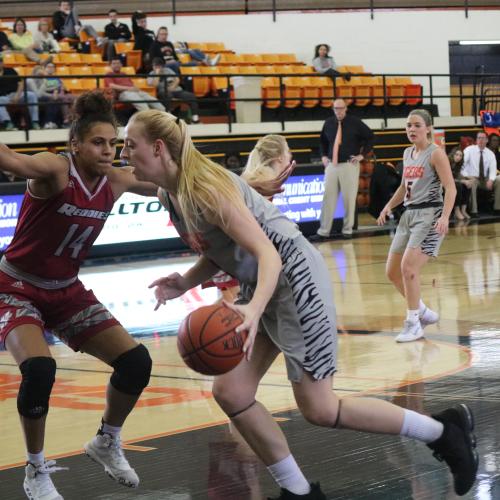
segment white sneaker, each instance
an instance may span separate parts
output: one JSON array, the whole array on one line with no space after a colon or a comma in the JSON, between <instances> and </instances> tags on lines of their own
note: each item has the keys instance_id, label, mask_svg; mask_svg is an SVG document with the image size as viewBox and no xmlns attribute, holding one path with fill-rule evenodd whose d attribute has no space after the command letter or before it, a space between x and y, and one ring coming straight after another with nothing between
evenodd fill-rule
<instances>
[{"instance_id":1,"label":"white sneaker","mask_svg":"<svg viewBox=\"0 0 500 500\"><path fill-rule=\"evenodd\" d=\"M63 500L63 498L56 489L50 477L50 474L59 470L67 470L67 468L61 467L55 467L56 462L54 460L50 460L41 465L36 466L29 462L25 468L26 475L23 484L26 495L29 499L36 500Z\"/></svg>"},{"instance_id":2,"label":"white sneaker","mask_svg":"<svg viewBox=\"0 0 500 500\"><path fill-rule=\"evenodd\" d=\"M91 441L87 442L84 446L85 453L92 459L104 467L106 473L113 479L123 485L134 488L138 487L139 483L139 479L134 469L130 467L121 447L121 442L120 437L116 438L106 433L96 435Z\"/></svg>"},{"instance_id":3,"label":"white sneaker","mask_svg":"<svg viewBox=\"0 0 500 500\"><path fill-rule=\"evenodd\" d=\"M419 316L421 327L424 328L429 325L437 323L439 321L440 317L438 313L426 307L426 308L423 313Z\"/></svg>"},{"instance_id":4,"label":"white sneaker","mask_svg":"<svg viewBox=\"0 0 500 500\"><path fill-rule=\"evenodd\" d=\"M405 319L403 328L401 332L396 336L395 341L398 342L409 342L417 340L424 336L424 332L421 325L420 321L413 323Z\"/></svg>"},{"instance_id":5,"label":"white sneaker","mask_svg":"<svg viewBox=\"0 0 500 500\"><path fill-rule=\"evenodd\" d=\"M220 60L221 58L221 54L217 54L216 56L211 59L210 60L209 62L210 66L216 66Z\"/></svg>"}]
</instances>

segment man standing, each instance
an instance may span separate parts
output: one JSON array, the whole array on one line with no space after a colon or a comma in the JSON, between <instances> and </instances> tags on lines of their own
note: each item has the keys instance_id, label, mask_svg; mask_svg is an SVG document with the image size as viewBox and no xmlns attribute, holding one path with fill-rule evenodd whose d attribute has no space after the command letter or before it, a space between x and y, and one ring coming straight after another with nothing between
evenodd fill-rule
<instances>
[{"instance_id":1,"label":"man standing","mask_svg":"<svg viewBox=\"0 0 500 500\"><path fill-rule=\"evenodd\" d=\"M343 99L336 99L333 104L334 116L327 119L324 123L320 138L320 149L322 161L325 167L324 188L324 194L321 211L320 226L317 232L316 240L326 239L330 236L333 220L334 211L336 207L339 193L342 192L345 212L342 233L345 238L351 238L355 219L356 201L359 181L360 163L372 149L374 141L374 135L370 128L358 118L347 113L347 105Z\"/></svg>"},{"instance_id":2,"label":"man standing","mask_svg":"<svg viewBox=\"0 0 500 500\"><path fill-rule=\"evenodd\" d=\"M488 138L486 133L482 131L477 133L475 145L468 146L464 151L464 161L461 173L464 177L471 179L473 181L471 189L471 204L470 211L471 215L477 215L478 210L477 199L477 189L489 191L495 190L495 210L500 210L500 182L496 180L497 164L495 155L487 146Z\"/></svg>"}]
</instances>

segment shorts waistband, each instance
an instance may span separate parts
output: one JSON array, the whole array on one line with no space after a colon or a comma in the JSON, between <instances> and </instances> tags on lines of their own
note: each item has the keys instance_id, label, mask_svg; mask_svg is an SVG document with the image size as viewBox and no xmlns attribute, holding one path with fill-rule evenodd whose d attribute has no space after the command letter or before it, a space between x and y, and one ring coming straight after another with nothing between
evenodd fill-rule
<instances>
[{"instance_id":1,"label":"shorts waistband","mask_svg":"<svg viewBox=\"0 0 500 500\"><path fill-rule=\"evenodd\" d=\"M430 208L434 207L435 208L442 207L444 203L438 202L426 202L428 203L411 204L404 207L408 210L414 210L419 209Z\"/></svg>"},{"instance_id":2,"label":"shorts waistband","mask_svg":"<svg viewBox=\"0 0 500 500\"><path fill-rule=\"evenodd\" d=\"M78 276L63 280L51 279L46 279L24 272L13 265L7 260L5 256L2 256L0 263L0 271L15 279L24 281L39 288L51 290L65 288L71 285L77 281Z\"/></svg>"}]
</instances>

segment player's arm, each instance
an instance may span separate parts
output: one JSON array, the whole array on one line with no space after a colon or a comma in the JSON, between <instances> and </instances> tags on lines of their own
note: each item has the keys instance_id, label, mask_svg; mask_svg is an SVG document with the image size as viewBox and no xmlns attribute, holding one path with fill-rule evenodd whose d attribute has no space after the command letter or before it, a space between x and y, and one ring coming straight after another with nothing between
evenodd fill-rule
<instances>
[{"instance_id":1,"label":"player's arm","mask_svg":"<svg viewBox=\"0 0 500 500\"><path fill-rule=\"evenodd\" d=\"M12 150L5 145L0 143L0 169L11 173L18 177L33 179L54 178L61 176L67 176L68 168L67 160L62 157L49 152L44 152L33 155L20 154Z\"/></svg>"},{"instance_id":2,"label":"player's arm","mask_svg":"<svg viewBox=\"0 0 500 500\"><path fill-rule=\"evenodd\" d=\"M243 316L243 323L236 329L239 331L248 330L248 336L243 349L247 354L247 358L250 358L260 318L275 289L282 267L281 257L246 206L236 206L230 200L220 197L219 206L220 214L212 217L206 217L213 223L219 226L236 244L249 252L257 259L258 267L257 285L251 300L247 305L237 305L224 303L229 307Z\"/></svg>"},{"instance_id":3,"label":"player's arm","mask_svg":"<svg viewBox=\"0 0 500 500\"><path fill-rule=\"evenodd\" d=\"M133 172L134 171L133 167L125 166L127 167L114 167L109 170L106 175L111 185L115 200L119 198L124 192L130 192L145 196L157 196L158 186L150 182L138 181Z\"/></svg>"},{"instance_id":4,"label":"player's arm","mask_svg":"<svg viewBox=\"0 0 500 500\"><path fill-rule=\"evenodd\" d=\"M437 232L441 234L445 234L448 232L449 220L450 215L453 209L457 191L456 190L455 181L453 177L450 164L447 155L443 150L439 148L434 151L431 156L431 163L435 169L438 176L445 191L443 211L441 216L438 220L435 227Z\"/></svg>"}]
</instances>

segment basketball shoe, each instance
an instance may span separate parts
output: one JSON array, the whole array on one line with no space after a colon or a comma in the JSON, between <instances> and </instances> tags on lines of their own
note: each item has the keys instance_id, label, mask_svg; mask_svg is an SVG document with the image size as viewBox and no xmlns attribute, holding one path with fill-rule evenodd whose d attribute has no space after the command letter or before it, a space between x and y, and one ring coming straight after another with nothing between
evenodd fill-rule
<instances>
[{"instance_id":1,"label":"basketball shoe","mask_svg":"<svg viewBox=\"0 0 500 500\"><path fill-rule=\"evenodd\" d=\"M286 489L281 488L281 492L279 497L272 498L268 496L268 500L327 500L327 498L321 489L319 483L311 483L311 490L309 493L302 495L298 495L293 493Z\"/></svg>"},{"instance_id":2,"label":"basketball shoe","mask_svg":"<svg viewBox=\"0 0 500 500\"><path fill-rule=\"evenodd\" d=\"M55 467L55 460L45 461L42 465L35 465L29 462L26 464L25 471L26 474L23 485L25 492L28 498L34 500L63 500L63 498L56 489L49 475L60 470L65 470L68 468L59 467Z\"/></svg>"},{"instance_id":3,"label":"basketball shoe","mask_svg":"<svg viewBox=\"0 0 500 500\"><path fill-rule=\"evenodd\" d=\"M422 313L419 316L421 327L424 328L429 325L437 323L439 321L440 317L438 313L426 307Z\"/></svg>"},{"instance_id":4,"label":"basketball shoe","mask_svg":"<svg viewBox=\"0 0 500 500\"><path fill-rule=\"evenodd\" d=\"M138 487L139 483L139 479L134 469L129 464L123 452L121 445L121 441L119 437L114 437L109 434L98 431L98 434L91 440L84 445L84 449L87 456L104 467L106 473L114 480L123 485L134 488Z\"/></svg>"},{"instance_id":5,"label":"basketball shoe","mask_svg":"<svg viewBox=\"0 0 500 500\"><path fill-rule=\"evenodd\" d=\"M431 416L435 419L443 423L444 427L442 436L437 440L427 445L434 452L433 454L438 460L446 462L450 469L454 479L454 488L457 495L461 496L467 493L473 485L476 477L478 466L478 454L476 448L476 439L473 432L474 428L474 420L473 415L469 407L464 404L462 404L449 408L438 414Z\"/></svg>"},{"instance_id":6,"label":"basketball shoe","mask_svg":"<svg viewBox=\"0 0 500 500\"><path fill-rule=\"evenodd\" d=\"M424 333L420 321L414 322L409 321L405 319L403 328L401 332L396 336L395 341L398 342L409 342L417 340L424 336Z\"/></svg>"}]
</instances>

